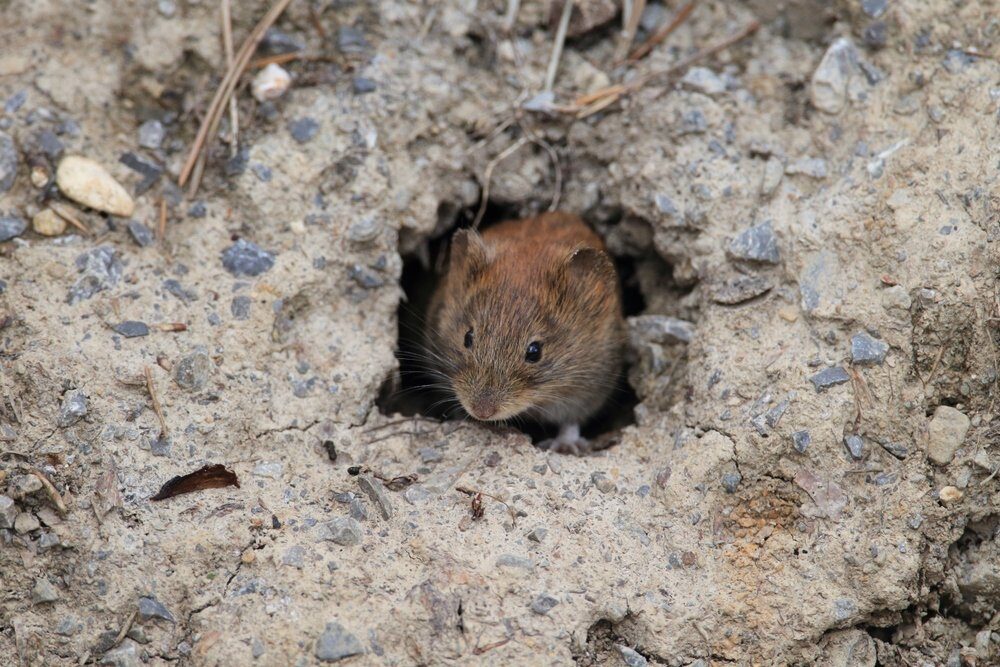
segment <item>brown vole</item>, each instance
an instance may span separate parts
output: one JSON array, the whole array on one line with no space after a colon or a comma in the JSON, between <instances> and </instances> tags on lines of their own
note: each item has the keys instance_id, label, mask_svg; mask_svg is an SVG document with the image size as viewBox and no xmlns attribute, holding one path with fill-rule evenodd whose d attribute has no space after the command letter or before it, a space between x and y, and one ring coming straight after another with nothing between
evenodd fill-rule
<instances>
[{"instance_id":1,"label":"brown vole","mask_svg":"<svg viewBox=\"0 0 1000 667\"><path fill-rule=\"evenodd\" d=\"M430 302L427 332L428 352L468 415L483 421L499 421L521 416L560 426L560 434L549 446L576 453L586 442L579 436L579 424L600 409L615 386L621 365L624 330L618 275L600 237L575 215L555 212L528 219L504 221L483 231L457 230L452 239L448 269Z\"/></svg>"}]
</instances>

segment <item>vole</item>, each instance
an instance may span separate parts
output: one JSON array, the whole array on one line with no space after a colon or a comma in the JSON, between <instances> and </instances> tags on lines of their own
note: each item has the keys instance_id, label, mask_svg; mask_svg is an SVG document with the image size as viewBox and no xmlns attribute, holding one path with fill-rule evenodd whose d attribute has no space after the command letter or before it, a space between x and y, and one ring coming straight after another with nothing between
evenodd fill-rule
<instances>
[{"instance_id":1,"label":"vole","mask_svg":"<svg viewBox=\"0 0 1000 667\"><path fill-rule=\"evenodd\" d=\"M580 453L589 444L580 436L579 425L601 408L614 389L622 361L624 326L618 275L601 238L576 215L554 211L532 218L500 222L481 233L461 228L451 237L449 265L431 300L428 313L426 337L429 354L466 412L476 420L496 422L521 417L560 426L559 436L546 444L554 450Z\"/></svg>"}]
</instances>

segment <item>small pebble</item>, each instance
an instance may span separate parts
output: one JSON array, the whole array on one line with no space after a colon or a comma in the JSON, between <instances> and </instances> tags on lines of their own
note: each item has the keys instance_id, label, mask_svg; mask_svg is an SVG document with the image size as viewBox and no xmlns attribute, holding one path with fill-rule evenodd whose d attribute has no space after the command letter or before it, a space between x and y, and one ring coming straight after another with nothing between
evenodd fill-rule
<instances>
[{"instance_id":1,"label":"small pebble","mask_svg":"<svg viewBox=\"0 0 1000 667\"><path fill-rule=\"evenodd\" d=\"M615 483L603 472L593 472L591 476L591 480L593 484L600 492L605 494L614 492L616 489Z\"/></svg>"},{"instance_id":2,"label":"small pebble","mask_svg":"<svg viewBox=\"0 0 1000 667\"><path fill-rule=\"evenodd\" d=\"M126 321L114 326L113 330L126 338L140 337L149 335L149 329L147 325L140 321Z\"/></svg>"},{"instance_id":3,"label":"small pebble","mask_svg":"<svg viewBox=\"0 0 1000 667\"><path fill-rule=\"evenodd\" d=\"M547 594L540 594L531 602L530 607L533 612L540 615L547 615L553 608L559 604L558 600Z\"/></svg>"},{"instance_id":4,"label":"small pebble","mask_svg":"<svg viewBox=\"0 0 1000 667\"><path fill-rule=\"evenodd\" d=\"M942 502L951 503L961 500L964 496L964 492L954 486L944 486L939 493L939 497Z\"/></svg>"},{"instance_id":5,"label":"small pebble","mask_svg":"<svg viewBox=\"0 0 1000 667\"><path fill-rule=\"evenodd\" d=\"M192 204L189 208L187 213L189 217L196 218L204 218L207 214L207 208L204 202L199 201Z\"/></svg>"},{"instance_id":6,"label":"small pebble","mask_svg":"<svg viewBox=\"0 0 1000 667\"><path fill-rule=\"evenodd\" d=\"M810 86L810 96L814 107L828 114L837 114L846 106L848 83L852 69L856 66L859 58L856 48L848 38L838 38L829 47L812 76Z\"/></svg>"},{"instance_id":7,"label":"small pebble","mask_svg":"<svg viewBox=\"0 0 1000 667\"><path fill-rule=\"evenodd\" d=\"M230 308L233 318L237 320L249 320L252 303L252 299L250 297L243 295L233 297Z\"/></svg>"},{"instance_id":8,"label":"small pebble","mask_svg":"<svg viewBox=\"0 0 1000 667\"><path fill-rule=\"evenodd\" d=\"M712 290L711 297L714 302L724 305L735 305L757 297L770 291L773 286L770 280L762 276L751 276L743 275L715 286Z\"/></svg>"},{"instance_id":9,"label":"small pebble","mask_svg":"<svg viewBox=\"0 0 1000 667\"><path fill-rule=\"evenodd\" d=\"M969 430L971 422L968 416L953 407L947 406L937 406L928 427L928 440L927 455L930 460L939 465L945 465L951 462L956 452L962 445Z\"/></svg>"},{"instance_id":10,"label":"small pebble","mask_svg":"<svg viewBox=\"0 0 1000 667\"><path fill-rule=\"evenodd\" d=\"M175 623L175 618L167 608L153 596L141 596L138 601L138 617L144 621L157 619Z\"/></svg>"},{"instance_id":11,"label":"small pebble","mask_svg":"<svg viewBox=\"0 0 1000 667\"><path fill-rule=\"evenodd\" d=\"M154 150L159 149L165 136L165 129L163 125L159 120L152 119L146 121L139 127L138 134L138 142L141 147Z\"/></svg>"},{"instance_id":12,"label":"small pebble","mask_svg":"<svg viewBox=\"0 0 1000 667\"><path fill-rule=\"evenodd\" d=\"M288 72L278 64L271 63L257 73L252 82L251 89L253 97L260 102L279 98L290 88L291 78Z\"/></svg>"},{"instance_id":13,"label":"small pebble","mask_svg":"<svg viewBox=\"0 0 1000 667\"><path fill-rule=\"evenodd\" d=\"M749 228L730 241L727 250L730 255L738 259L776 264L780 261L780 254L771 221L767 221Z\"/></svg>"},{"instance_id":14,"label":"small pebble","mask_svg":"<svg viewBox=\"0 0 1000 667\"><path fill-rule=\"evenodd\" d=\"M858 435L852 434L844 437L844 443L853 459L860 460L863 458L864 450L864 444L863 439Z\"/></svg>"},{"instance_id":15,"label":"small pebble","mask_svg":"<svg viewBox=\"0 0 1000 667\"><path fill-rule=\"evenodd\" d=\"M358 29L351 26L344 25L339 28L337 38L337 45L340 52L346 54L361 54L368 50L370 46L363 33Z\"/></svg>"},{"instance_id":16,"label":"small pebble","mask_svg":"<svg viewBox=\"0 0 1000 667\"><path fill-rule=\"evenodd\" d=\"M327 523L325 525L327 536L323 538L342 546L353 546L358 544L362 541L363 535L363 528L355 519L348 517L339 517Z\"/></svg>"},{"instance_id":17,"label":"small pebble","mask_svg":"<svg viewBox=\"0 0 1000 667\"><path fill-rule=\"evenodd\" d=\"M18 513L18 509L16 503L11 497L4 495L0 495L0 529L13 529Z\"/></svg>"},{"instance_id":18,"label":"small pebble","mask_svg":"<svg viewBox=\"0 0 1000 667\"><path fill-rule=\"evenodd\" d=\"M27 227L27 222L24 218L14 215L4 215L0 214L0 242L8 241L23 234Z\"/></svg>"},{"instance_id":19,"label":"small pebble","mask_svg":"<svg viewBox=\"0 0 1000 667\"><path fill-rule=\"evenodd\" d=\"M57 423L61 427L67 427L73 425L88 413L87 397L81 390L73 390L66 393L63 398Z\"/></svg>"},{"instance_id":20,"label":"small pebble","mask_svg":"<svg viewBox=\"0 0 1000 667\"><path fill-rule=\"evenodd\" d=\"M736 492L742 480L742 476L738 473L727 473L722 476L722 485L726 492L731 494Z\"/></svg>"},{"instance_id":21,"label":"small pebble","mask_svg":"<svg viewBox=\"0 0 1000 667\"><path fill-rule=\"evenodd\" d=\"M377 88L376 82L370 78L362 77L354 77L352 84L354 93L358 95L367 94L375 91Z\"/></svg>"},{"instance_id":22,"label":"small pebble","mask_svg":"<svg viewBox=\"0 0 1000 667\"><path fill-rule=\"evenodd\" d=\"M59 593L55 586L45 577L36 580L36 582L32 590L32 602L35 604L52 603L59 599Z\"/></svg>"},{"instance_id":23,"label":"small pebble","mask_svg":"<svg viewBox=\"0 0 1000 667\"><path fill-rule=\"evenodd\" d=\"M679 319L662 315L640 315L627 318L629 341L638 349L642 343L665 344L689 343L694 339L695 327L693 323Z\"/></svg>"},{"instance_id":24,"label":"small pebble","mask_svg":"<svg viewBox=\"0 0 1000 667\"><path fill-rule=\"evenodd\" d=\"M543 542L548 532L547 528L541 527L536 527L527 534L527 538L531 541L538 543Z\"/></svg>"},{"instance_id":25,"label":"small pebble","mask_svg":"<svg viewBox=\"0 0 1000 667\"><path fill-rule=\"evenodd\" d=\"M859 332L852 337L851 342L851 350L853 363L861 365L876 364L882 364L884 361L889 349L889 345L883 341L874 338L865 332Z\"/></svg>"},{"instance_id":26,"label":"small pebble","mask_svg":"<svg viewBox=\"0 0 1000 667\"><path fill-rule=\"evenodd\" d=\"M249 277L255 277L271 269L275 263L274 254L249 241L241 238L223 252L221 256L223 265L230 273L238 277L244 276Z\"/></svg>"},{"instance_id":27,"label":"small pebble","mask_svg":"<svg viewBox=\"0 0 1000 667\"><path fill-rule=\"evenodd\" d=\"M254 476L272 479L281 479L284 467L281 462L272 462L264 461L257 464L254 468L252 472Z\"/></svg>"},{"instance_id":28,"label":"small pebble","mask_svg":"<svg viewBox=\"0 0 1000 667\"><path fill-rule=\"evenodd\" d=\"M155 243L155 236L152 230L145 225L135 220L130 220L127 224L127 228L130 235L137 245L141 247L149 247Z\"/></svg>"},{"instance_id":29,"label":"small pebble","mask_svg":"<svg viewBox=\"0 0 1000 667\"><path fill-rule=\"evenodd\" d=\"M765 165L760 188L761 195L767 197L771 196L777 189L780 184L784 174L785 166L781 159L773 156L767 160Z\"/></svg>"},{"instance_id":30,"label":"small pebble","mask_svg":"<svg viewBox=\"0 0 1000 667\"><path fill-rule=\"evenodd\" d=\"M877 18L883 14L886 11L888 0L861 0L862 11L870 17L873 18Z\"/></svg>"},{"instance_id":31,"label":"small pebble","mask_svg":"<svg viewBox=\"0 0 1000 667\"><path fill-rule=\"evenodd\" d=\"M306 553L305 548L299 545L295 545L286 550L282 557L282 564L288 566L294 567L297 569L303 569L305 564L304 559Z\"/></svg>"},{"instance_id":32,"label":"small pebble","mask_svg":"<svg viewBox=\"0 0 1000 667\"><path fill-rule=\"evenodd\" d=\"M681 85L686 88L709 95L715 95L725 92L726 88L725 82L713 71L705 67L691 67L680 81Z\"/></svg>"},{"instance_id":33,"label":"small pebble","mask_svg":"<svg viewBox=\"0 0 1000 667\"><path fill-rule=\"evenodd\" d=\"M822 392L834 386L848 382L850 377L846 370L839 366L837 367L830 367L823 370L810 377L810 382L812 382L817 392Z\"/></svg>"},{"instance_id":34,"label":"small pebble","mask_svg":"<svg viewBox=\"0 0 1000 667\"><path fill-rule=\"evenodd\" d=\"M313 139L319 131L319 124L315 119L308 117L297 119L289 122L288 127L289 132L295 141L301 144L305 144Z\"/></svg>"},{"instance_id":35,"label":"small pebble","mask_svg":"<svg viewBox=\"0 0 1000 667\"><path fill-rule=\"evenodd\" d=\"M174 368L173 375L175 382L184 389L194 392L200 391L207 385L213 364L207 352L199 349L181 359Z\"/></svg>"},{"instance_id":36,"label":"small pebble","mask_svg":"<svg viewBox=\"0 0 1000 667\"><path fill-rule=\"evenodd\" d=\"M52 237L58 236L64 233L67 227L67 223L65 219L60 216L51 209L47 208L34 215L32 219L32 227L35 232L43 236Z\"/></svg>"},{"instance_id":37,"label":"small pebble","mask_svg":"<svg viewBox=\"0 0 1000 667\"><path fill-rule=\"evenodd\" d=\"M135 187L135 195L139 196L143 194L152 187L163 174L163 170L159 165L131 152L125 152L118 161L143 177Z\"/></svg>"},{"instance_id":38,"label":"small pebble","mask_svg":"<svg viewBox=\"0 0 1000 667\"><path fill-rule=\"evenodd\" d=\"M811 436L809 432L805 430L793 432L793 447L800 453L805 453L811 442Z\"/></svg>"},{"instance_id":39,"label":"small pebble","mask_svg":"<svg viewBox=\"0 0 1000 667\"><path fill-rule=\"evenodd\" d=\"M13 115L23 106L27 99L27 90L21 90L9 97L4 106L4 114Z\"/></svg>"},{"instance_id":40,"label":"small pebble","mask_svg":"<svg viewBox=\"0 0 1000 667\"><path fill-rule=\"evenodd\" d=\"M623 661L627 667L646 667L648 664L647 659L629 647L622 645L615 645ZM693 667L693 664L688 666Z\"/></svg>"},{"instance_id":41,"label":"small pebble","mask_svg":"<svg viewBox=\"0 0 1000 667\"><path fill-rule=\"evenodd\" d=\"M386 281L377 274L366 267L361 265L355 264L348 271L349 276L360 286L366 289L375 289L384 285Z\"/></svg>"},{"instance_id":42,"label":"small pebble","mask_svg":"<svg viewBox=\"0 0 1000 667\"><path fill-rule=\"evenodd\" d=\"M789 175L802 175L818 179L822 179L826 177L828 172L826 161L821 158L815 158L803 157L788 163L785 167L785 173Z\"/></svg>"},{"instance_id":43,"label":"small pebble","mask_svg":"<svg viewBox=\"0 0 1000 667\"><path fill-rule=\"evenodd\" d=\"M534 570L534 565L530 559L509 554L502 554L497 558L496 563L497 567L509 568L523 570Z\"/></svg>"},{"instance_id":44,"label":"small pebble","mask_svg":"<svg viewBox=\"0 0 1000 667\"><path fill-rule=\"evenodd\" d=\"M347 230L347 238L351 241L357 243L368 243L375 240L382 233L382 225L374 216L366 216L352 223Z\"/></svg>"},{"instance_id":45,"label":"small pebble","mask_svg":"<svg viewBox=\"0 0 1000 667\"><path fill-rule=\"evenodd\" d=\"M60 139L50 130L44 130L36 135L36 140L43 153L49 158L54 160L59 158L64 151L64 147Z\"/></svg>"},{"instance_id":46,"label":"small pebble","mask_svg":"<svg viewBox=\"0 0 1000 667\"><path fill-rule=\"evenodd\" d=\"M346 631L344 627L338 622L331 622L326 624L325 629L316 642L315 654L317 659L324 662L336 662L346 658L364 653L364 649L358 639L352 634Z\"/></svg>"},{"instance_id":47,"label":"small pebble","mask_svg":"<svg viewBox=\"0 0 1000 667\"><path fill-rule=\"evenodd\" d=\"M362 474L357 477L358 484L360 488L378 507L384 520L390 520L394 512L392 503L384 487L381 482L366 474Z\"/></svg>"},{"instance_id":48,"label":"small pebble","mask_svg":"<svg viewBox=\"0 0 1000 667\"><path fill-rule=\"evenodd\" d=\"M59 164L56 174L56 182L63 195L77 202L93 209L124 217L132 216L135 207L134 202L126 190L97 162L81 156L66 156Z\"/></svg>"},{"instance_id":49,"label":"small pebble","mask_svg":"<svg viewBox=\"0 0 1000 667\"><path fill-rule=\"evenodd\" d=\"M36 516L28 512L20 512L17 516L14 522L14 529L19 534L27 534L40 528L40 523Z\"/></svg>"},{"instance_id":50,"label":"small pebble","mask_svg":"<svg viewBox=\"0 0 1000 667\"><path fill-rule=\"evenodd\" d=\"M75 264L81 275L70 290L67 301L70 305L89 298L98 292L115 287L121 279L123 271L123 267L114 248L106 245L95 248L83 253L76 258Z\"/></svg>"},{"instance_id":51,"label":"small pebble","mask_svg":"<svg viewBox=\"0 0 1000 667\"><path fill-rule=\"evenodd\" d=\"M9 135L4 132L0 131L0 195L11 189L16 178L19 164L19 155L13 139Z\"/></svg>"}]
</instances>

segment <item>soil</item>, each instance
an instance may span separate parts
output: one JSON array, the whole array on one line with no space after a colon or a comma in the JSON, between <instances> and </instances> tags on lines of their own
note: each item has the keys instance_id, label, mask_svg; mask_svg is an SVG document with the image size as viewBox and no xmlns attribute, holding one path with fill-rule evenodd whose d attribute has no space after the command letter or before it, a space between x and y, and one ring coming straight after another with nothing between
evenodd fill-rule
<instances>
[{"instance_id":1,"label":"soil","mask_svg":"<svg viewBox=\"0 0 1000 667\"><path fill-rule=\"evenodd\" d=\"M238 87L238 146L225 113L195 195L176 181L224 70L218 3L193 0L64 2L0 0L0 215L25 220L68 199L49 178L65 155L98 161L135 199L128 219L81 207L75 213L85 228L48 238L29 228L0 244L0 665L304 665L315 664L1000 665L1000 490L997 407L1000 25L991 1L702 3L666 41L634 65L613 66L622 21L597 0L583 0L554 79L555 106L538 110L562 3L524 0L511 29L501 2L292 1L255 56L289 52L290 90L263 103L250 95L256 62ZM603 235L627 277L631 334L628 396L591 426L605 448L582 457L548 453L518 429L400 412L398 350L416 327L400 325L426 278L449 231L474 220L482 203L488 220L558 207L581 214ZM657 76L594 114L567 112L577 96L669 67L755 21L761 29L676 76ZM168 479L221 463L240 483L151 501ZM257 0L232 4L237 47L270 6ZM681 7L651 2L638 41ZM232 252L249 248L251 269L234 267Z\"/></svg>"}]
</instances>

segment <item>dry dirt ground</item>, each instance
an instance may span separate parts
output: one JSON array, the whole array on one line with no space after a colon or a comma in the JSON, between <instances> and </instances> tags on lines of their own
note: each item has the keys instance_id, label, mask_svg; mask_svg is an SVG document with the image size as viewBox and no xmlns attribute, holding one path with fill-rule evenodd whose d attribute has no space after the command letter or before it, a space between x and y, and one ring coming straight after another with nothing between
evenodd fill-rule
<instances>
[{"instance_id":1,"label":"dry dirt ground","mask_svg":"<svg viewBox=\"0 0 1000 667\"><path fill-rule=\"evenodd\" d=\"M702 2L668 40L634 66L612 67L622 19L569 38L555 81L555 103L670 66L759 19L760 31L701 62L683 81L659 76L586 119L538 109L554 35L547 2L524 0L512 31L505 24L506 1L294 0L256 56L290 52L291 89L275 101L257 103L249 92L252 68L239 90L239 144L231 153L228 113L214 139L199 191L192 198L176 179L224 68L218 3L207 0L0 0L0 230L28 229L0 243L0 665L304 665L343 660L345 664L651 665L1000 665L1000 453L997 440L1000 22L994 1ZM529 213L559 203L595 224L630 275L634 420L602 451L580 458L544 452L517 430L394 415L382 399L393 385L403 270L429 258L430 241L471 220L490 181L488 216ZM136 200L130 217L77 210L86 228L48 237L33 230L33 215L69 199L48 177L68 154L102 163ZM240 484L151 501L166 480L217 463L232 469ZM237 47L269 6L258 0L232 4ZM649 2L639 41L680 7ZM231 253L259 247L240 276ZM163 210L165 237L150 239Z\"/></svg>"}]
</instances>

